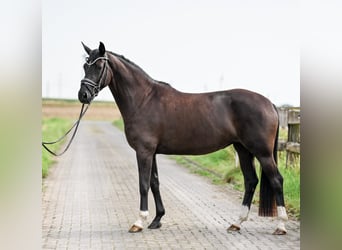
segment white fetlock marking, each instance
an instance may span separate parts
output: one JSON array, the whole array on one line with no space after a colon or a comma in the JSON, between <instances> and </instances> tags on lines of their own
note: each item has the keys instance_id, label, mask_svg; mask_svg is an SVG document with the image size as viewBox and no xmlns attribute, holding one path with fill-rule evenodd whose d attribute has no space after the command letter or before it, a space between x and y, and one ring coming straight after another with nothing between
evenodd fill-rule
<instances>
[{"instance_id":1,"label":"white fetlock marking","mask_svg":"<svg viewBox=\"0 0 342 250\"><path fill-rule=\"evenodd\" d=\"M249 210L248 206L243 205L241 208L241 211L238 219L235 224L234 222L233 225L240 227L241 227L242 222L246 221L248 218Z\"/></svg>"},{"instance_id":2,"label":"white fetlock marking","mask_svg":"<svg viewBox=\"0 0 342 250\"><path fill-rule=\"evenodd\" d=\"M135 223L133 224L138 227L143 228L143 224L145 220L146 222L147 216L148 218L149 213L148 211L140 211L139 216Z\"/></svg>"},{"instance_id":3,"label":"white fetlock marking","mask_svg":"<svg viewBox=\"0 0 342 250\"><path fill-rule=\"evenodd\" d=\"M283 206L278 206L277 209L278 215L278 219L283 221L287 221L288 219L288 218L285 207Z\"/></svg>"},{"instance_id":4,"label":"white fetlock marking","mask_svg":"<svg viewBox=\"0 0 342 250\"><path fill-rule=\"evenodd\" d=\"M287 232L287 231L285 227L285 223L288 219L288 218L285 207L283 206L279 206L277 207L278 217L278 222L279 220L277 227L279 229L285 231L283 232Z\"/></svg>"},{"instance_id":5,"label":"white fetlock marking","mask_svg":"<svg viewBox=\"0 0 342 250\"><path fill-rule=\"evenodd\" d=\"M143 219L147 219L147 218L149 214L149 212L147 211L140 211L140 217L145 218Z\"/></svg>"},{"instance_id":6,"label":"white fetlock marking","mask_svg":"<svg viewBox=\"0 0 342 250\"><path fill-rule=\"evenodd\" d=\"M242 222L247 220L248 218L249 210L248 206L244 206L246 205L242 206L241 213L239 218L241 221Z\"/></svg>"}]
</instances>

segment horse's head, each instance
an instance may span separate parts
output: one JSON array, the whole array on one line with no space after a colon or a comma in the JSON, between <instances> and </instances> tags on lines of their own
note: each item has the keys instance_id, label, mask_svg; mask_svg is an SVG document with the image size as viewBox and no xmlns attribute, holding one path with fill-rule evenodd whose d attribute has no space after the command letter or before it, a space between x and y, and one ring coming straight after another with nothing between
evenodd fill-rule
<instances>
[{"instance_id":1,"label":"horse's head","mask_svg":"<svg viewBox=\"0 0 342 250\"><path fill-rule=\"evenodd\" d=\"M84 65L83 65L85 73L84 77L81 81L81 86L78 95L79 101L82 103L89 104L98 94L103 88L107 86L110 81L109 72L110 69L108 65L108 59L105 48L104 44L100 41L99 49L92 50L82 43L83 46L88 56Z\"/></svg>"}]
</instances>

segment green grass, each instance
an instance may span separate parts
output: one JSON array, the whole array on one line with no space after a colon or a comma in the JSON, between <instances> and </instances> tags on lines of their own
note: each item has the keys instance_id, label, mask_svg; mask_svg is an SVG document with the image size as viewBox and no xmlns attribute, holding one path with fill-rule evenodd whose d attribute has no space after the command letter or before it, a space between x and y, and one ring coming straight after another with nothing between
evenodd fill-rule
<instances>
[{"instance_id":1,"label":"green grass","mask_svg":"<svg viewBox=\"0 0 342 250\"><path fill-rule=\"evenodd\" d=\"M279 140L282 140L287 141L287 138L288 134L287 129L280 128L279 131L279 137L278 135Z\"/></svg>"},{"instance_id":2,"label":"green grass","mask_svg":"<svg viewBox=\"0 0 342 250\"><path fill-rule=\"evenodd\" d=\"M183 165L190 169L194 173L210 178L214 184L218 184L231 183L235 189L244 192L244 182L242 173L240 167L236 167L235 158L235 151L232 145L226 148L207 155L193 156L172 156L178 163ZM300 218L300 166L299 159L295 162L294 166L285 167L286 161L286 153L281 151L278 155L278 164L279 170L284 178L284 196L287 210L290 215L298 219ZM113 124L122 130L124 125L122 119L113 122ZM287 130L280 130L279 136L282 140L287 138ZM260 181L260 167L259 162L255 159L256 170ZM259 198L258 187L257 188L254 197L253 203L258 203Z\"/></svg>"},{"instance_id":3,"label":"green grass","mask_svg":"<svg viewBox=\"0 0 342 250\"><path fill-rule=\"evenodd\" d=\"M46 142L54 141L58 139L71 127L71 123L70 120L58 118L50 118L48 119L43 119L42 122L42 140ZM49 167L54 163L54 156L53 156L43 148L42 149L42 177L45 178L48 174ZM47 146L54 152L56 152L62 146L65 139L58 143L57 144L49 145Z\"/></svg>"},{"instance_id":4,"label":"green grass","mask_svg":"<svg viewBox=\"0 0 342 250\"><path fill-rule=\"evenodd\" d=\"M124 131L124 123L122 118L120 119L116 119L118 120L113 121L113 125L120 129L122 131Z\"/></svg>"},{"instance_id":5,"label":"green grass","mask_svg":"<svg viewBox=\"0 0 342 250\"><path fill-rule=\"evenodd\" d=\"M299 219L300 217L300 167L291 167L285 168L285 163L280 163L279 169L284 179L284 196L286 204L286 207L288 211L292 215Z\"/></svg>"},{"instance_id":6,"label":"green grass","mask_svg":"<svg viewBox=\"0 0 342 250\"><path fill-rule=\"evenodd\" d=\"M232 147L228 147L228 148L217 151L210 154L194 156L172 156L178 163L184 165L189 168L193 172L205 176L209 177L215 184L221 184L226 182L224 177L227 173L227 171L234 170L235 162L235 152ZM232 183L236 183L232 179Z\"/></svg>"}]
</instances>

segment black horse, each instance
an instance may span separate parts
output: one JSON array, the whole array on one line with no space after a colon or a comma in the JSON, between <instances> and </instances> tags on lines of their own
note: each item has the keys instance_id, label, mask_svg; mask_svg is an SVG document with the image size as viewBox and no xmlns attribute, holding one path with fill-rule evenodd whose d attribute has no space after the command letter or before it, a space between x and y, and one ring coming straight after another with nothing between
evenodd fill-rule
<instances>
[{"instance_id":1,"label":"black horse","mask_svg":"<svg viewBox=\"0 0 342 250\"><path fill-rule=\"evenodd\" d=\"M277 168L277 142L279 126L278 115L275 106L266 98L256 93L241 89L208 93L192 94L179 92L166 83L154 80L149 76L138 66L122 56L106 50L104 44L100 42L99 49L92 50L82 43L88 56L84 65L85 77L81 81L81 87L77 96L81 103L90 103L100 90L107 86L111 91L123 117L126 137L129 144L136 152L139 174L140 202L140 212L137 220L128 232L140 232L143 228L143 224L148 215L148 193L150 186L154 197L156 209L156 216L148 228L153 229L161 227L161 219L165 212L159 189L159 183L156 159L156 154L175 154L182 155L187 154L196 155L209 153L226 147L232 143L238 154L245 184L245 192L242 204L241 215L227 230L232 231L240 230L241 223L247 219L255 189L258 181L253 159L257 158L261 165L261 177L259 215L264 216L273 216L278 215L279 223L274 234L286 234L285 223L287 219L283 195L283 179Z\"/></svg>"}]
</instances>

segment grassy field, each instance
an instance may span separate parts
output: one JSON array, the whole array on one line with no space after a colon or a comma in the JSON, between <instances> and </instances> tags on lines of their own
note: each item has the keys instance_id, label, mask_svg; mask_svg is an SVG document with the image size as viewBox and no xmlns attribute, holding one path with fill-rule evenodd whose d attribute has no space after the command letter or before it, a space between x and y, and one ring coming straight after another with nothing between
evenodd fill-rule
<instances>
[{"instance_id":1,"label":"grassy field","mask_svg":"<svg viewBox=\"0 0 342 250\"><path fill-rule=\"evenodd\" d=\"M58 118L48 118L42 120L42 137L43 141L47 142L54 141L61 137L71 126L72 125L70 120L66 119ZM50 167L54 161L54 156L53 156L43 148L42 149L42 176L44 179L47 175ZM56 144L50 145L47 146L54 152L58 151L58 150L63 144L64 140L62 140L62 141Z\"/></svg>"},{"instance_id":2,"label":"grassy field","mask_svg":"<svg viewBox=\"0 0 342 250\"><path fill-rule=\"evenodd\" d=\"M214 184L221 184L230 183L237 190L244 191L244 185L243 176L239 167L236 167L235 157L236 157L233 145L210 154L197 156L172 156L177 162L185 166L195 173L210 178ZM284 193L287 210L291 216L300 219L300 169L299 160L295 166L285 167L286 161L286 152L278 152L278 166L281 173L284 178ZM122 119L118 119L113 122L113 124L123 131L124 125ZM287 138L287 130L280 130L280 138L284 139ZM259 198L258 187L254 196L253 203L258 203ZM260 167L259 162L255 160L256 170L260 180Z\"/></svg>"},{"instance_id":3,"label":"grassy field","mask_svg":"<svg viewBox=\"0 0 342 250\"><path fill-rule=\"evenodd\" d=\"M43 103L42 112L44 118L48 118L57 117L69 119L76 121L79 115L80 110L82 105L78 100L70 100L48 99L43 99ZM95 120L112 121L119 118L120 114L114 102L99 101L92 102L87 111L87 112L83 118L83 120Z\"/></svg>"}]
</instances>

